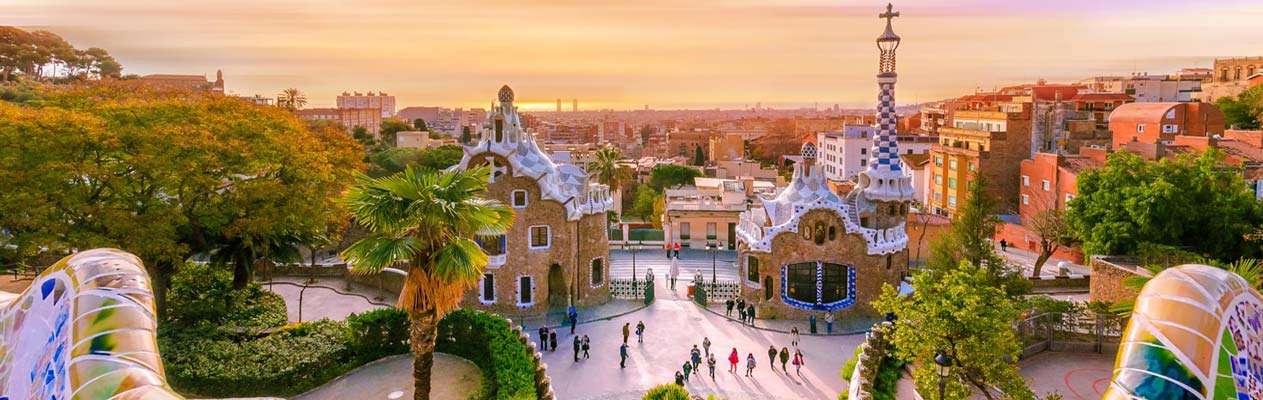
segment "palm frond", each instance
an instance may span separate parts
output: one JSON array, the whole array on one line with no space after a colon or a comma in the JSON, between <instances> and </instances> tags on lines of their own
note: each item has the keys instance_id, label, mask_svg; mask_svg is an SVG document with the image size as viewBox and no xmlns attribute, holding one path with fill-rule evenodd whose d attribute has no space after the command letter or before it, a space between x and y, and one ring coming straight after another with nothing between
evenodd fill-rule
<instances>
[{"instance_id":1,"label":"palm frond","mask_svg":"<svg viewBox=\"0 0 1263 400\"><path fill-rule=\"evenodd\" d=\"M351 267L352 272L359 274L369 274L376 273L387 267L403 262L418 258L426 248L426 244L419 238L407 236L393 236L374 234L357 241L343 251L341 255Z\"/></svg>"},{"instance_id":2,"label":"palm frond","mask_svg":"<svg viewBox=\"0 0 1263 400\"><path fill-rule=\"evenodd\" d=\"M474 284L482 274L482 270L487 264L488 256L475 241L465 238L459 238L434 252L429 260L433 275L441 280L467 286Z\"/></svg>"}]
</instances>

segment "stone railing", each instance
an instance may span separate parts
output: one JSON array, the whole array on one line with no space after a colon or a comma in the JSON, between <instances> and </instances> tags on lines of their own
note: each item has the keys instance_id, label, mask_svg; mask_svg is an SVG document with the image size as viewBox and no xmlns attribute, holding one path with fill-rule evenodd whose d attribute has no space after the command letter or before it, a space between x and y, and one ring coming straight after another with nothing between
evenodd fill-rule
<instances>
[{"instance_id":1,"label":"stone railing","mask_svg":"<svg viewBox=\"0 0 1263 400\"><path fill-rule=\"evenodd\" d=\"M848 399L853 400L871 399L873 387L882 362L886 355L887 343L885 330L892 325L875 325L864 341L861 343L855 368L848 382Z\"/></svg>"},{"instance_id":2,"label":"stone railing","mask_svg":"<svg viewBox=\"0 0 1263 400\"><path fill-rule=\"evenodd\" d=\"M514 333L517 334L519 341L525 345L532 354L532 358L534 367L534 375L536 391L538 400L555 400L556 396L551 383L551 379L547 374L547 365L542 359L542 353L536 347L536 343L532 341L530 335L522 330L522 326L514 324L511 319L505 318L509 323Z\"/></svg>"}]
</instances>

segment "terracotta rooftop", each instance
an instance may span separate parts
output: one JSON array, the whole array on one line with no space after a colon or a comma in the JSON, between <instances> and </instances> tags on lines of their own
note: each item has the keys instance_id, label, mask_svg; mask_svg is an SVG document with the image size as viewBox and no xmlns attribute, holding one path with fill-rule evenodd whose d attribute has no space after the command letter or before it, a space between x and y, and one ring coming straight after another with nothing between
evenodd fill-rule
<instances>
[{"instance_id":1,"label":"terracotta rooftop","mask_svg":"<svg viewBox=\"0 0 1263 400\"><path fill-rule=\"evenodd\" d=\"M1156 123L1160 122L1168 111L1181 103L1162 102L1164 103L1131 103L1122 105L1118 107L1110 114L1109 118L1112 123Z\"/></svg>"},{"instance_id":2,"label":"terracotta rooftop","mask_svg":"<svg viewBox=\"0 0 1263 400\"><path fill-rule=\"evenodd\" d=\"M1072 174L1076 175L1088 169L1101 167L1105 164L1096 159L1087 157L1061 157L1059 167Z\"/></svg>"},{"instance_id":3,"label":"terracotta rooftop","mask_svg":"<svg viewBox=\"0 0 1263 400\"><path fill-rule=\"evenodd\" d=\"M1245 142L1233 140L1222 140L1217 143L1217 147L1221 149L1228 158L1235 158L1237 162L1246 163L1258 163L1263 162L1263 148L1257 147Z\"/></svg>"},{"instance_id":4,"label":"terracotta rooftop","mask_svg":"<svg viewBox=\"0 0 1263 400\"><path fill-rule=\"evenodd\" d=\"M977 93L960 97L955 101L962 102L1004 102L1011 101L1014 97L1013 95L1009 95L994 93Z\"/></svg>"},{"instance_id":5,"label":"terracotta rooftop","mask_svg":"<svg viewBox=\"0 0 1263 400\"><path fill-rule=\"evenodd\" d=\"M929 162L930 157L928 153L921 153L909 154L905 153L900 155L901 160L906 164L913 166L920 166L925 164Z\"/></svg>"}]
</instances>

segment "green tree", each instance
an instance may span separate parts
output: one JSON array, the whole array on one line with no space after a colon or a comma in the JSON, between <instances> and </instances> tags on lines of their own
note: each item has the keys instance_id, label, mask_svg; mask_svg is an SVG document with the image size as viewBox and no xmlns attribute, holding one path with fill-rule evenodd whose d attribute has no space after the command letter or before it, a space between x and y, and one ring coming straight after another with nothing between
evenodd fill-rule
<instances>
[{"instance_id":1,"label":"green tree","mask_svg":"<svg viewBox=\"0 0 1263 400\"><path fill-rule=\"evenodd\" d=\"M1228 127L1232 127L1249 130L1258 129L1263 125L1263 86L1257 86L1246 90L1234 97L1223 97L1216 100L1214 105L1221 110L1225 117L1225 122Z\"/></svg>"},{"instance_id":2,"label":"green tree","mask_svg":"<svg viewBox=\"0 0 1263 400\"><path fill-rule=\"evenodd\" d=\"M368 132L366 127L362 126L355 126L352 130L352 138L367 148L376 145L378 142L373 135Z\"/></svg>"},{"instance_id":3,"label":"green tree","mask_svg":"<svg viewBox=\"0 0 1263 400\"><path fill-rule=\"evenodd\" d=\"M1104 167L1086 171L1078 177L1078 196L1068 204L1067 221L1074 236L1082 240L1084 252L1091 254L1134 254L1142 242L1189 248L1198 253L1226 260L1252 256L1259 250L1245 239L1263 220L1260 205L1244 182L1240 168L1224 165L1222 152L1213 148L1197 156L1185 154L1176 158L1151 162L1131 153L1117 152L1110 155Z\"/></svg>"},{"instance_id":4,"label":"green tree","mask_svg":"<svg viewBox=\"0 0 1263 400\"><path fill-rule=\"evenodd\" d=\"M413 124L413 128L419 131L428 131L427 122L421 118L417 118L412 121Z\"/></svg>"},{"instance_id":5,"label":"green tree","mask_svg":"<svg viewBox=\"0 0 1263 400\"><path fill-rule=\"evenodd\" d=\"M649 125L644 125L646 126L642 126L639 132L640 143L642 146L648 143L648 139L652 136L655 130L653 126Z\"/></svg>"},{"instance_id":6,"label":"green tree","mask_svg":"<svg viewBox=\"0 0 1263 400\"><path fill-rule=\"evenodd\" d=\"M999 288L1011 296L1018 296L1027 292L1031 286L1030 282L997 253L991 241L1001 220L996 215L997 202L987 189L989 183L985 177L976 176L968 189L968 195L962 205L953 216L950 232L931 245L931 253L926 265L928 269L940 271L953 269L963 262L979 267L986 272L987 283L992 287Z\"/></svg>"},{"instance_id":7,"label":"green tree","mask_svg":"<svg viewBox=\"0 0 1263 400\"><path fill-rule=\"evenodd\" d=\"M656 227L660 225L661 221L660 218L661 214L656 212L662 208L657 205L663 202L663 195L658 192L642 186L636 191L637 195L634 205L634 213L646 221L653 222Z\"/></svg>"},{"instance_id":8,"label":"green tree","mask_svg":"<svg viewBox=\"0 0 1263 400\"><path fill-rule=\"evenodd\" d=\"M85 66L89 75L93 75L99 78L112 78L117 79L121 77L123 68L121 64L114 59L106 50L96 47L92 47L84 51L85 59Z\"/></svg>"},{"instance_id":9,"label":"green tree","mask_svg":"<svg viewBox=\"0 0 1263 400\"><path fill-rule=\"evenodd\" d=\"M165 313L165 291L176 268L193 255L213 251L227 241L241 241L259 249L260 242L287 232L323 232L328 223L344 217L336 202L359 165L361 150L344 135L329 131L311 131L289 113L273 108L262 108L228 97L179 91L150 91L131 82L113 82L50 92L38 106L16 106L0 102L0 188L0 225L10 229L21 242L55 251L114 246L141 256L152 279L158 313Z\"/></svg>"},{"instance_id":10,"label":"green tree","mask_svg":"<svg viewBox=\"0 0 1263 400\"><path fill-rule=\"evenodd\" d=\"M695 149L692 161L693 165L700 166L704 165L706 161L706 155L704 151L701 146L696 146Z\"/></svg>"},{"instance_id":11,"label":"green tree","mask_svg":"<svg viewBox=\"0 0 1263 400\"><path fill-rule=\"evenodd\" d=\"M307 104L307 100L304 94L296 88L286 88L278 95L277 102L277 106L293 111L303 108Z\"/></svg>"},{"instance_id":12,"label":"green tree","mask_svg":"<svg viewBox=\"0 0 1263 400\"><path fill-rule=\"evenodd\" d=\"M398 132L407 131L411 130L413 127L407 123L401 120L391 118L383 120L379 129L379 133L382 143L389 147L393 147L397 145Z\"/></svg>"},{"instance_id":13,"label":"green tree","mask_svg":"<svg viewBox=\"0 0 1263 400\"><path fill-rule=\"evenodd\" d=\"M912 373L919 393L933 393L938 391L939 377L933 369L935 355L942 351L957 362L946 382L946 398L968 398L973 393L981 393L989 399L996 398L991 387L997 387L1011 399L1033 399L1034 395L1026 384L1013 360L1017 360L1021 352L1021 344L1011 329L1011 324L1018 317L1017 309L1003 290L992 285L989 272L963 260L956 268L914 271L915 292L901 297L896 288L888 284L883 285L882 294L872 303L879 312L897 315L893 332L889 336L897 357L922 365Z\"/></svg>"},{"instance_id":14,"label":"green tree","mask_svg":"<svg viewBox=\"0 0 1263 400\"><path fill-rule=\"evenodd\" d=\"M650 175L649 186L655 191L660 193L666 188L670 188L685 185L690 185L694 183L694 178L704 176L699 170L691 167L674 165L661 165L653 168Z\"/></svg>"},{"instance_id":15,"label":"green tree","mask_svg":"<svg viewBox=\"0 0 1263 400\"><path fill-rule=\"evenodd\" d=\"M466 145L470 144L472 140L471 132L471 128L468 126L462 126L462 132L459 138L459 142Z\"/></svg>"},{"instance_id":16,"label":"green tree","mask_svg":"<svg viewBox=\"0 0 1263 400\"><path fill-rule=\"evenodd\" d=\"M497 202L481 198L478 194L486 189L490 176L490 168L482 168L444 173L427 168L406 170L402 173L381 178L360 177L359 183L350 190L345 199L355 221L368 229L371 235L354 243L342 253L355 273L379 273L384 267L407 266L407 275L396 307L408 312L411 326L410 341L414 358L414 399L429 399L437 323L448 312L457 307L464 291L478 281L489 258L473 238L497 236L507 232L514 218L512 210Z\"/></svg>"}]
</instances>

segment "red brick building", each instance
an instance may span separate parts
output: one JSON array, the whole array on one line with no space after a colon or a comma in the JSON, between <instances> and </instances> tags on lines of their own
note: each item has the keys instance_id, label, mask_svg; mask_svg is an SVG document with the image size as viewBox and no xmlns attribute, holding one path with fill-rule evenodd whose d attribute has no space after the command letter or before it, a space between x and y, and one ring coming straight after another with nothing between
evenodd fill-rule
<instances>
[{"instance_id":1,"label":"red brick building","mask_svg":"<svg viewBox=\"0 0 1263 400\"><path fill-rule=\"evenodd\" d=\"M1150 144L1164 142L1170 143L1177 136L1199 136L1206 137L1223 134L1225 129L1224 115L1213 105L1204 103L1132 103L1119 106L1111 113L1109 126L1113 137L1113 148L1118 149L1128 142L1137 142Z\"/></svg>"}]
</instances>

